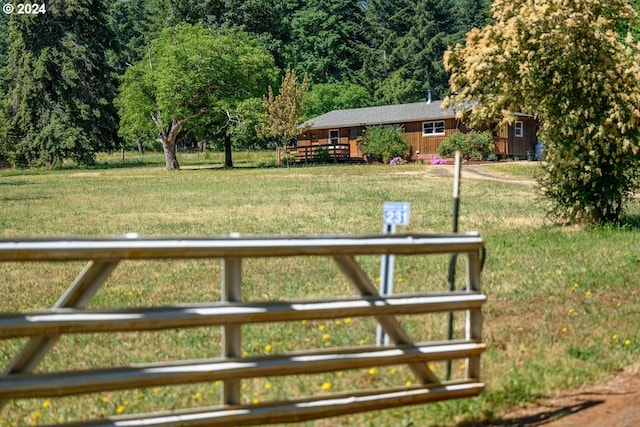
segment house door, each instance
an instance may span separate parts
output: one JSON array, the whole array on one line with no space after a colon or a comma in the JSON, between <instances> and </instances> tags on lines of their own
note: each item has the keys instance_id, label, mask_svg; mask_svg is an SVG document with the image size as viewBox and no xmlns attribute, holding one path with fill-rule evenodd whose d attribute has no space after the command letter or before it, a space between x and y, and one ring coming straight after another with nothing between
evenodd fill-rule
<instances>
[{"instance_id":1,"label":"house door","mask_svg":"<svg viewBox=\"0 0 640 427\"><path fill-rule=\"evenodd\" d=\"M362 153L360 151L358 144L358 140L361 135L359 129L349 129L348 135L349 145L350 157L362 157Z\"/></svg>"}]
</instances>

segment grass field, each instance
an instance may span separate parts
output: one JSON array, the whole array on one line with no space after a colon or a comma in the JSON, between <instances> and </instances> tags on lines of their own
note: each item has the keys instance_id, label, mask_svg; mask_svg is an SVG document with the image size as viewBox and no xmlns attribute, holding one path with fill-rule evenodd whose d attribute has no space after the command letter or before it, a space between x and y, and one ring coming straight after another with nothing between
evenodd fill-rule
<instances>
[{"instance_id":1,"label":"grass field","mask_svg":"<svg viewBox=\"0 0 640 427\"><path fill-rule=\"evenodd\" d=\"M560 227L549 223L533 187L488 181L462 181L460 231L477 230L486 241L488 259L481 280L489 301L485 306L484 336L489 348L483 357L483 380L488 384L485 392L477 398L349 416L307 424L321 426L447 426L493 419L510 406L525 404L545 394L600 379L637 360L640 349L640 287L638 283L640 231L634 225L640 210L636 204L628 206L627 226L594 228ZM196 154L180 156L183 171L171 173L164 171L162 158L156 155L122 160L116 155L101 157L99 168L55 171L0 171L0 229L4 239L19 236L110 236L133 232L149 236L204 236L237 232L248 235L295 235L320 233L367 234L380 232L383 201L411 202L411 224L398 231L424 233L449 231L451 224L451 181L427 175L428 165L377 166L251 167L272 165L272 159L258 152L236 155L237 169L220 169L218 159ZM220 351L218 330L203 329L157 334L107 334L98 340L82 335L65 338L43 362L44 372L65 367L111 366L116 364L216 356ZM214 300L219 298L220 264L209 260L153 263L124 263L91 302L90 307L131 306ZM188 386L91 395L79 399L21 400L0 410L0 426L31 425L124 413L219 403L218 388L208 383ZM246 298L269 300L353 294L330 261L319 259L284 259L247 261L243 288ZM338 346L375 341L374 323L366 319L344 319L334 322L312 322L284 327L254 327L244 330L245 354L266 354L307 346ZM37 264L0 264L1 306L3 311L50 307L82 268L82 264ZM339 373L333 376L311 375L288 381L278 378L242 382L245 401L261 401L296 394L315 394L347 388L406 383L412 377L401 366L370 371ZM396 292L446 289L447 257L400 258L396 267ZM443 319L406 318L406 327L425 339L441 333ZM537 173L532 166L491 165L504 176L533 177ZM9 341L0 343L0 361L4 366L20 343ZM372 278L378 275L379 259L364 259L364 264Z\"/></svg>"}]
</instances>

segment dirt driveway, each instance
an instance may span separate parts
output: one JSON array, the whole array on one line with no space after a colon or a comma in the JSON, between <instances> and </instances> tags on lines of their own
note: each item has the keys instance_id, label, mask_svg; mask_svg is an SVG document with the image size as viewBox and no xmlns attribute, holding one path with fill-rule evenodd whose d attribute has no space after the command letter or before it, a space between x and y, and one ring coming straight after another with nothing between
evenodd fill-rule
<instances>
[{"instance_id":1,"label":"dirt driveway","mask_svg":"<svg viewBox=\"0 0 640 427\"><path fill-rule=\"evenodd\" d=\"M533 427L537 426L554 427L635 427L640 426L640 363L636 363L603 383L591 385L572 390L565 390L541 400L525 408L519 408L502 415L500 421L483 424L476 426L507 427Z\"/></svg>"},{"instance_id":2,"label":"dirt driveway","mask_svg":"<svg viewBox=\"0 0 640 427\"><path fill-rule=\"evenodd\" d=\"M640 427L640 359L639 362L627 368L622 372L599 384L594 384L576 389L562 391L523 408L514 409L502 415L501 420L477 425L475 427L534 427L538 426L553 427ZM481 165L463 165L461 172L461 180L491 180L531 186L535 186L535 181L526 179L508 178L491 173ZM430 175L441 177L453 177L454 169L453 165L438 165L427 168ZM467 423L463 427L472 427Z\"/></svg>"}]
</instances>

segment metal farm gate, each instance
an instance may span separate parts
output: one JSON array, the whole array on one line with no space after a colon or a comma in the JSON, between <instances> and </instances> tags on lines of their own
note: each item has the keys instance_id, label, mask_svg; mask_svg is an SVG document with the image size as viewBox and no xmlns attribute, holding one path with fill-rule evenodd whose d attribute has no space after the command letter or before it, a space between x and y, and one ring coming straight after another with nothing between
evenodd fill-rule
<instances>
[{"instance_id":1,"label":"metal farm gate","mask_svg":"<svg viewBox=\"0 0 640 427\"><path fill-rule=\"evenodd\" d=\"M480 355L486 349L481 337L482 323L481 307L487 299L480 291L481 254L484 242L476 233L444 235L388 235L369 237L196 238L175 239L137 238L45 240L0 240L0 262L48 262L89 261L84 269L50 310L0 313L0 339L26 338L26 344L13 358L0 377L0 400L6 408L8 401L29 398L44 398L202 382L220 382L221 406L192 408L160 413L132 414L66 424L80 426L243 426L302 421L478 395L485 386L480 380ZM185 360L128 366L33 374L34 369L61 336L67 334L94 334L123 331L156 331L219 325L222 329L222 356L214 359ZM222 260L222 301L159 307L132 307L93 311L84 308L120 262L125 260L198 259L217 258ZM310 256L331 257L359 296L355 298L328 298L320 300L254 302L242 299L242 259L253 258ZM363 345L262 356L242 357L242 325L263 323L342 318L347 317L374 317L390 338L391 345L380 347ZM404 255L456 253L466 258L466 289L460 291L390 296L382 296L356 259L356 255ZM241 400L240 386L243 380L274 376L292 376L393 365L407 365L415 377L415 385L325 394L321 396L292 396L284 401L262 402L257 405ZM465 339L415 343L395 316L457 312L466 312ZM428 367L428 362L465 359L464 379L451 380L439 379Z\"/></svg>"}]
</instances>

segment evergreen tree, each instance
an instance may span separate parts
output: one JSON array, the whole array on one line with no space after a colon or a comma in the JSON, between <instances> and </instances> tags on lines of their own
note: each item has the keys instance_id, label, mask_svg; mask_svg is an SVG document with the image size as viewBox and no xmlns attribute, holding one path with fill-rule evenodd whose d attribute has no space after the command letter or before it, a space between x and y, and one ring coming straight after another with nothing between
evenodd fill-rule
<instances>
[{"instance_id":1,"label":"evergreen tree","mask_svg":"<svg viewBox=\"0 0 640 427\"><path fill-rule=\"evenodd\" d=\"M456 42L463 42L466 34L473 28L482 28L487 24L491 15L490 10L490 0L460 0L455 3L455 16L457 23L457 27Z\"/></svg>"},{"instance_id":2,"label":"evergreen tree","mask_svg":"<svg viewBox=\"0 0 640 427\"><path fill-rule=\"evenodd\" d=\"M307 120L333 110L339 110L366 107L372 105L372 101L370 95L364 87L350 83L345 82L341 83L333 83L317 84L312 87L311 91L305 93L303 97L304 101L304 119Z\"/></svg>"},{"instance_id":3,"label":"evergreen tree","mask_svg":"<svg viewBox=\"0 0 640 427\"><path fill-rule=\"evenodd\" d=\"M411 13L404 18L410 23L407 33L401 34L396 34L391 55L391 60L395 69L403 68L406 72L406 77L418 83L417 89L412 98L405 101L417 101L426 99L429 89L435 98L441 99L446 94L448 87L448 77L443 64L443 56L450 42L451 34L455 33L455 21L453 11L448 0L420 0L414 3L414 8L407 10Z\"/></svg>"},{"instance_id":4,"label":"evergreen tree","mask_svg":"<svg viewBox=\"0 0 640 427\"><path fill-rule=\"evenodd\" d=\"M443 64L443 54L454 41L460 26L456 12L456 7L463 7L457 3L446 0L372 0L367 3L367 27L370 47L368 54L364 55L364 65L361 71L361 84L369 82L367 86L374 95L377 103L381 104L414 102L427 99L430 90L434 98L442 98L448 91L448 77Z\"/></svg>"},{"instance_id":5,"label":"evergreen tree","mask_svg":"<svg viewBox=\"0 0 640 427\"><path fill-rule=\"evenodd\" d=\"M112 23L118 45L118 53L115 66L119 74L124 73L125 67L136 63L148 53L151 41L159 36L162 29L169 24L168 0L112 0L111 12Z\"/></svg>"},{"instance_id":6,"label":"evergreen tree","mask_svg":"<svg viewBox=\"0 0 640 427\"><path fill-rule=\"evenodd\" d=\"M107 62L107 52L113 48L114 35L109 26L107 0L52 0L47 3L47 13L36 15L11 15L8 30L9 47L8 64L6 68L7 94L11 110L9 122L10 132L16 139L11 143L18 165L59 164L64 158L70 158L81 164L94 163L96 151L115 149L117 138L117 125L116 112L112 102L115 94L114 75Z\"/></svg>"},{"instance_id":7,"label":"evergreen tree","mask_svg":"<svg viewBox=\"0 0 640 427\"><path fill-rule=\"evenodd\" d=\"M0 70L4 69L7 63L8 45L8 18L4 17L0 20Z\"/></svg>"},{"instance_id":8,"label":"evergreen tree","mask_svg":"<svg viewBox=\"0 0 640 427\"><path fill-rule=\"evenodd\" d=\"M194 24L198 23L217 31L234 32L240 31L254 36L273 55L277 65L282 69L286 68L286 62L283 56L283 47L291 41L289 31L291 14L298 9L298 0L291 0L274 2L270 0L209 0L199 1L188 0L177 2L170 2L169 7L170 21L174 24Z\"/></svg>"},{"instance_id":9,"label":"evergreen tree","mask_svg":"<svg viewBox=\"0 0 640 427\"><path fill-rule=\"evenodd\" d=\"M5 69L7 61L8 46L7 33L7 27L8 19L0 17L0 169L9 162L9 150L7 134L8 120L7 118L8 104L6 101L5 88L5 82L3 77L6 73Z\"/></svg>"},{"instance_id":10,"label":"evergreen tree","mask_svg":"<svg viewBox=\"0 0 640 427\"><path fill-rule=\"evenodd\" d=\"M349 0L305 0L301 9L293 14L291 22L291 41L285 48L287 62L293 67L296 75L306 75L312 83L338 82L345 80L349 81L362 66L362 62L360 53L366 41L362 29L362 25L364 21L364 11L360 2Z\"/></svg>"}]
</instances>

